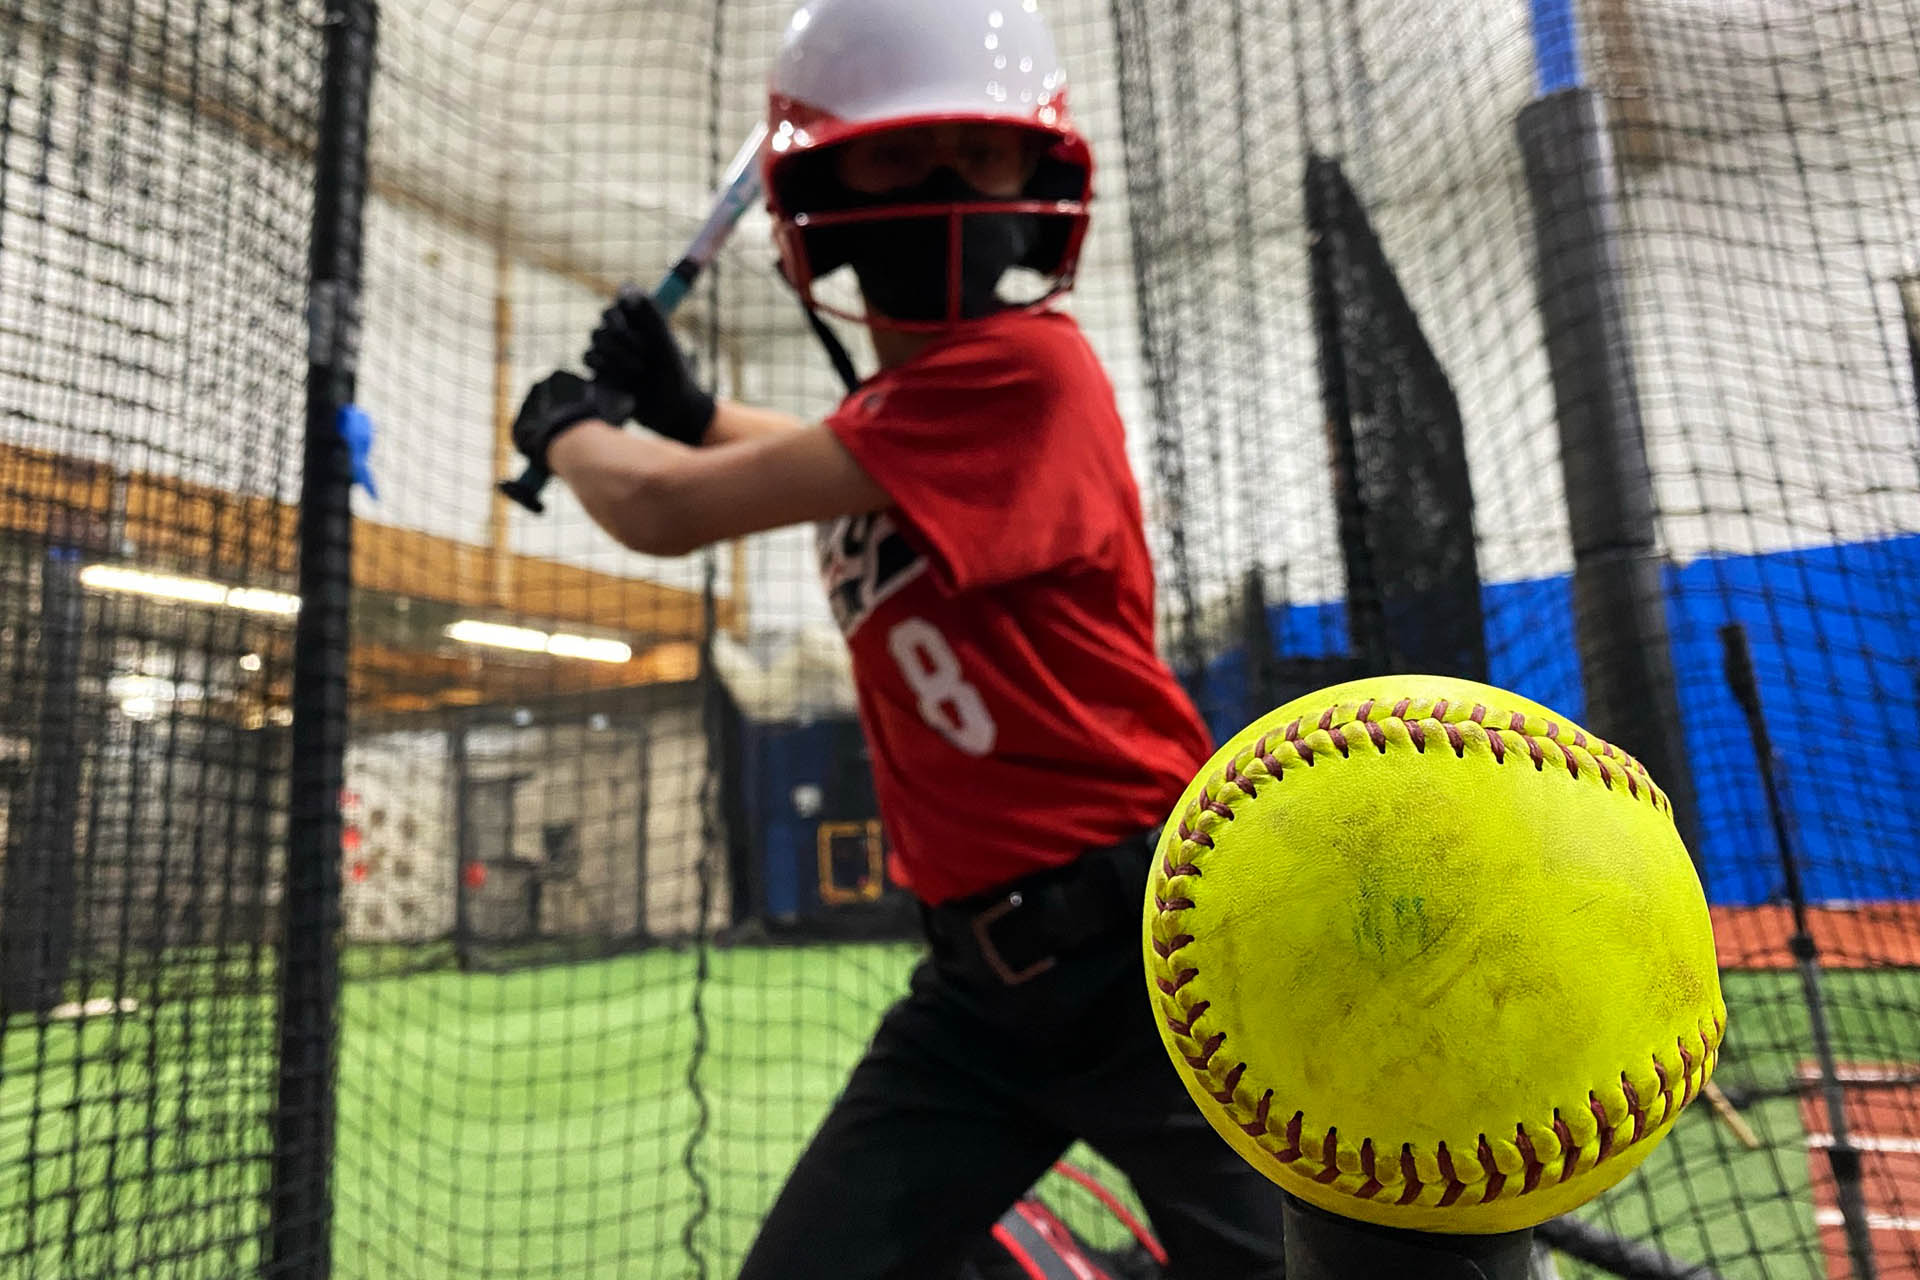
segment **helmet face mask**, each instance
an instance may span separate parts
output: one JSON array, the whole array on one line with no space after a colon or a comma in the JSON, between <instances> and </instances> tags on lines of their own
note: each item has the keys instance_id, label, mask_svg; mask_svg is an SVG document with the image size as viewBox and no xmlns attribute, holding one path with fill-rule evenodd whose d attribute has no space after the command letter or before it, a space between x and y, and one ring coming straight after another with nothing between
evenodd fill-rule
<instances>
[{"instance_id":1,"label":"helmet face mask","mask_svg":"<svg viewBox=\"0 0 1920 1280\"><path fill-rule=\"evenodd\" d=\"M783 273L810 308L879 327L930 331L1008 309L1038 310L1072 286L1092 195L1092 156L1066 115L1065 72L1031 0L813 0L796 14L772 74L766 183ZM815 290L821 279L850 264L860 280L865 313L829 304ZM1027 300L1003 299L997 289L1009 272L1040 277Z\"/></svg>"}]
</instances>

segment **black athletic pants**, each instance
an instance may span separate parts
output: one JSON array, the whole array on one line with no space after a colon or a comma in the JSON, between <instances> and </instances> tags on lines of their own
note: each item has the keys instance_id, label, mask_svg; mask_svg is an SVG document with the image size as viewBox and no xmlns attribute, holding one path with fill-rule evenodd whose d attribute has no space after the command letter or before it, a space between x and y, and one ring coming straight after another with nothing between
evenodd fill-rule
<instances>
[{"instance_id":1,"label":"black athletic pants","mask_svg":"<svg viewBox=\"0 0 1920 1280\"><path fill-rule=\"evenodd\" d=\"M1134 1184L1180 1280L1266 1280L1283 1275L1282 1194L1213 1132L1184 1091L1153 1026L1139 947L1140 899L1151 845L1146 840L1089 856L1068 872L1024 882L992 897L924 912L933 952L912 975L910 994L888 1012L861 1062L772 1207L740 1275L743 1280L944 1280L1010 1204L1080 1137L1116 1165Z\"/></svg>"}]
</instances>

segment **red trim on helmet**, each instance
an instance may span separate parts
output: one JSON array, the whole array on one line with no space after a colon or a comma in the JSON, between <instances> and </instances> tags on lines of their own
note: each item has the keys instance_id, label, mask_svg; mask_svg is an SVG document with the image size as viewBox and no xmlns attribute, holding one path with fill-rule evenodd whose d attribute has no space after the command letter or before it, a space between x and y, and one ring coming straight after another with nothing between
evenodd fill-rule
<instances>
[{"instance_id":1,"label":"red trim on helmet","mask_svg":"<svg viewBox=\"0 0 1920 1280\"><path fill-rule=\"evenodd\" d=\"M968 214L1035 213L1072 219L1053 287L1041 298L1015 310L1039 312L1073 287L1090 220L1094 167L1090 147L1071 123L1064 90L1028 116L974 110L917 114L864 121L845 121L807 103L777 93L770 96L768 121L772 132L763 162L764 186L782 273L809 308L851 322L911 332L940 332L960 322L961 286L963 275L961 219ZM1024 128L1053 138L1051 158L1079 169L1084 176L1079 200L986 200L963 204L883 206L798 216L782 200L781 175L787 161L870 134L941 124L993 124ZM947 320L927 322L902 320L872 311L857 315L821 302L813 294L813 276L802 233L804 227L941 215L951 219Z\"/></svg>"}]
</instances>

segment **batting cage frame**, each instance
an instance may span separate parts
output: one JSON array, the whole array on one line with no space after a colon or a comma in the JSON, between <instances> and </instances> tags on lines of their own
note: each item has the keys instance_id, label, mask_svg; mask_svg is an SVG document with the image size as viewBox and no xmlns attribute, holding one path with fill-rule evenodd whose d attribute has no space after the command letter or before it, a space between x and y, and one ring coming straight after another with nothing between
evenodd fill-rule
<instances>
[{"instance_id":1,"label":"batting cage frame","mask_svg":"<svg viewBox=\"0 0 1920 1280\"><path fill-rule=\"evenodd\" d=\"M623 283L669 275L673 327L715 393L819 419L876 357L853 327L817 332L782 279L749 164L790 0L386 0L9 0L0 10L0 1275L548 1278L732 1275L785 1174L921 953L922 915L892 866L852 675L811 529L762 534L670 559L614 546L560 485L531 513L504 495L518 397L549 369L576 366L597 315ZM1511 687L1633 751L1668 792L1711 903L1730 1022L1715 1088L1619 1188L1487 1256L1540 1277L1900 1277L1920 1271L1920 322L1920 28L1910 7L1568 0L1041 0L1074 75L1074 112L1098 159L1094 221L1070 309L1111 374L1156 569L1159 645L1218 741L1290 698L1352 678L1416 670ZM1098 1154L1080 1150L1013 1225L1086 1236L1084 1257L1152 1266L1136 1207ZM1339 1263L1384 1245L1302 1217ZM863 528L858 554L885 580L888 529Z\"/></svg>"}]
</instances>

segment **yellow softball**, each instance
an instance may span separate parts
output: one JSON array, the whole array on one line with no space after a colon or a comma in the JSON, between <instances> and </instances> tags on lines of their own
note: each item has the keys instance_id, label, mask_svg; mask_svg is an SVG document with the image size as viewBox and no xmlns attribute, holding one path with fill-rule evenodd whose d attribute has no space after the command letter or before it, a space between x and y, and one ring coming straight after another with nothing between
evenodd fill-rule
<instances>
[{"instance_id":1,"label":"yellow softball","mask_svg":"<svg viewBox=\"0 0 1920 1280\"><path fill-rule=\"evenodd\" d=\"M1350 682L1292 701L1224 745L1185 792L1159 844L1147 891L1143 928L1148 987L1165 1044L1198 1107L1242 1156L1291 1193L1335 1213L1395 1228L1493 1234L1531 1226L1589 1201L1638 1166L1708 1082L1727 1019L1706 902L1664 796L1637 761L1546 708L1495 687L1444 677L1396 676Z\"/></svg>"}]
</instances>

